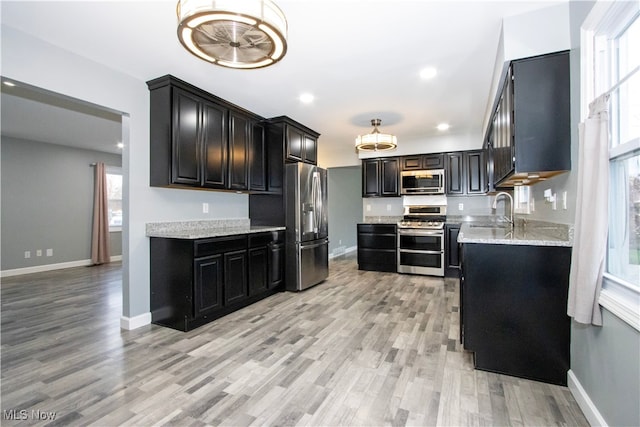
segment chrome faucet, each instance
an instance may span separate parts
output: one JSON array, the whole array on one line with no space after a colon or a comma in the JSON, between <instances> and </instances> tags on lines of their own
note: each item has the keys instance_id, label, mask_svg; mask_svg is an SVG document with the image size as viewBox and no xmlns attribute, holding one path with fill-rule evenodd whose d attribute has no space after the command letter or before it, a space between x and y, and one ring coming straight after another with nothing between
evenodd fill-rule
<instances>
[{"instance_id":1,"label":"chrome faucet","mask_svg":"<svg viewBox=\"0 0 640 427\"><path fill-rule=\"evenodd\" d=\"M507 219L513 229L514 225L514 209L513 198L509 193L505 192L500 192L496 194L493 204L493 209L497 209L497 202L500 195L506 196L509 200L510 202L510 217L505 219ZM506 211L506 205L505 207L505 213Z\"/></svg>"}]
</instances>

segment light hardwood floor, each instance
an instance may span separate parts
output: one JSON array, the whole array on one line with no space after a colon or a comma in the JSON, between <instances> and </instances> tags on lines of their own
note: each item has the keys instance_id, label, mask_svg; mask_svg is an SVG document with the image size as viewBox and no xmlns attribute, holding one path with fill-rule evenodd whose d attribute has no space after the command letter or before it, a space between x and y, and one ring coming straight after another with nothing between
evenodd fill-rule
<instances>
[{"instance_id":1,"label":"light hardwood floor","mask_svg":"<svg viewBox=\"0 0 640 427\"><path fill-rule=\"evenodd\" d=\"M94 425L243 426L247 425L378 426L386 425L501 426L589 425L567 388L472 369L472 355L462 350L459 341L459 288L456 280L397 274L358 271L354 256L332 260L329 280L302 293L281 293L188 333L151 325L132 331L120 330L120 265L86 267L7 278L2 281L1 369L2 425ZM55 412L55 420L34 421L32 411ZM27 420L9 420L27 414Z\"/></svg>"}]
</instances>

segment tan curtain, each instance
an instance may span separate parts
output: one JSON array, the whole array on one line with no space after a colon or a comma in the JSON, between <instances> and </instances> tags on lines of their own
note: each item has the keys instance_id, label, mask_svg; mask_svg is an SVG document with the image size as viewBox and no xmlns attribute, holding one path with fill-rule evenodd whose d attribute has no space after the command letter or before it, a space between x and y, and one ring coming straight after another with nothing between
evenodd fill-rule
<instances>
[{"instance_id":1,"label":"tan curtain","mask_svg":"<svg viewBox=\"0 0 640 427\"><path fill-rule=\"evenodd\" d=\"M95 166L94 195L93 220L91 258L94 265L106 263L110 262L109 233L108 208L107 187L106 171L104 163L97 163Z\"/></svg>"}]
</instances>

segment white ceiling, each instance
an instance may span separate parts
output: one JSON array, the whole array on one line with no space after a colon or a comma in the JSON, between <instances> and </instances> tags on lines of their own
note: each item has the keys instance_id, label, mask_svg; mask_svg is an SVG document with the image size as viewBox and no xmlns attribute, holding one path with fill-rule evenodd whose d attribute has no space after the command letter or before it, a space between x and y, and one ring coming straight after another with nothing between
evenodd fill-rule
<instances>
[{"instance_id":1,"label":"white ceiling","mask_svg":"<svg viewBox=\"0 0 640 427\"><path fill-rule=\"evenodd\" d=\"M144 81L170 74L265 117L287 115L321 133L320 142L321 156L346 152L357 161L353 146L354 136L371 131L370 118L382 118L381 130L396 134L399 142L427 140L438 135L436 125L444 121L452 125L449 134L477 138L480 147L484 115L493 96L490 92L502 19L557 4L564 1L526 1L286 0L275 1L287 16L289 27L289 48L284 60L272 66L257 70L231 70L209 64L186 52L176 38L176 1L16 2L2 0L2 23ZM2 133L39 140L56 135L54 142L75 144L91 142L105 146L104 151L111 151L119 138L118 129L114 140L112 118L92 118L93 122L80 125L91 132L73 131L76 123L82 123L87 114L50 106L46 109L37 101L9 95L2 89ZM419 78L419 71L426 66L435 66L439 74L427 82ZM315 101L307 106L299 102L298 97L303 91L315 94ZM50 130L57 125L59 134Z\"/></svg>"}]
</instances>

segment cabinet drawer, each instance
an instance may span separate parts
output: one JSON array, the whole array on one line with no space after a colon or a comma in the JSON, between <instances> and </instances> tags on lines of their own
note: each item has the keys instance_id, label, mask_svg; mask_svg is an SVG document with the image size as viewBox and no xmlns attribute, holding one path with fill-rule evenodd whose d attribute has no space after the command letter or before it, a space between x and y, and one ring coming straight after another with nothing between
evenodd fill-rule
<instances>
[{"instance_id":1,"label":"cabinet drawer","mask_svg":"<svg viewBox=\"0 0 640 427\"><path fill-rule=\"evenodd\" d=\"M365 233L386 234L396 234L396 224L358 224L357 227L358 233Z\"/></svg>"},{"instance_id":2,"label":"cabinet drawer","mask_svg":"<svg viewBox=\"0 0 640 427\"><path fill-rule=\"evenodd\" d=\"M236 250L247 249L247 237L243 235L240 237L236 236L197 240L194 244L194 256L197 258Z\"/></svg>"},{"instance_id":3,"label":"cabinet drawer","mask_svg":"<svg viewBox=\"0 0 640 427\"><path fill-rule=\"evenodd\" d=\"M272 233L268 232L264 232L262 233L250 234L248 238L248 243L250 248L253 248L262 246L266 246L273 241Z\"/></svg>"},{"instance_id":4,"label":"cabinet drawer","mask_svg":"<svg viewBox=\"0 0 640 427\"><path fill-rule=\"evenodd\" d=\"M358 264L369 264L392 265L396 265L397 260L396 249L363 249L358 249Z\"/></svg>"},{"instance_id":5,"label":"cabinet drawer","mask_svg":"<svg viewBox=\"0 0 640 427\"><path fill-rule=\"evenodd\" d=\"M380 234L358 233L358 248L385 249L395 249L397 245L396 234Z\"/></svg>"}]
</instances>

